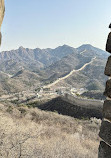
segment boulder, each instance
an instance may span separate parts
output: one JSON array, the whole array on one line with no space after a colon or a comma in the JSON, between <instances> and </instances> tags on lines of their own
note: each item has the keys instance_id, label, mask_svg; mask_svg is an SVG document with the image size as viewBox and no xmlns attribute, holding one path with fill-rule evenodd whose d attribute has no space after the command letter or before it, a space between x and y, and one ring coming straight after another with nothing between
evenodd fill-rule
<instances>
[{"instance_id":1,"label":"boulder","mask_svg":"<svg viewBox=\"0 0 111 158\"><path fill-rule=\"evenodd\" d=\"M111 122L105 121L103 121L101 126L99 135L101 139L102 138L107 144L111 145Z\"/></svg>"},{"instance_id":2,"label":"boulder","mask_svg":"<svg viewBox=\"0 0 111 158\"><path fill-rule=\"evenodd\" d=\"M103 117L109 120L111 120L111 100L105 100L104 104L103 105Z\"/></svg>"},{"instance_id":3,"label":"boulder","mask_svg":"<svg viewBox=\"0 0 111 158\"><path fill-rule=\"evenodd\" d=\"M111 56L109 56L107 61L105 69L104 74L108 76L111 76Z\"/></svg>"},{"instance_id":4,"label":"boulder","mask_svg":"<svg viewBox=\"0 0 111 158\"><path fill-rule=\"evenodd\" d=\"M104 95L110 98L111 98L111 79L110 79L106 82L106 86L105 90Z\"/></svg>"},{"instance_id":5,"label":"boulder","mask_svg":"<svg viewBox=\"0 0 111 158\"><path fill-rule=\"evenodd\" d=\"M105 142L101 141L100 144L99 148L99 152L98 157L101 158L111 158L111 147L106 144Z\"/></svg>"}]
</instances>

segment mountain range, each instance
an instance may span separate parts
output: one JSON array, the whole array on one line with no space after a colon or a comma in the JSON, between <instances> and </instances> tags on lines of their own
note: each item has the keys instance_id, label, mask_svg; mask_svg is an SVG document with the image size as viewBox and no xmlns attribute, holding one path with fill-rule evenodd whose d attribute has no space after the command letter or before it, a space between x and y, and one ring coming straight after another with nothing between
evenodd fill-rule
<instances>
[{"instance_id":1,"label":"mountain range","mask_svg":"<svg viewBox=\"0 0 111 158\"><path fill-rule=\"evenodd\" d=\"M71 73L69 76L57 83L57 87L58 86L81 88L85 88L90 91L98 90L103 91L107 77L105 77L104 72L105 65L108 57L109 55L108 53L102 50L92 46L92 45L87 44L81 46L77 48L74 48L67 45L60 46L54 49L49 48L45 49L35 48L37 49L32 49L20 47L16 50L6 51L1 52L0 55L0 94L17 92L25 90L32 88L32 89L43 86L47 84L52 83L61 78L66 76Z\"/></svg>"}]
</instances>

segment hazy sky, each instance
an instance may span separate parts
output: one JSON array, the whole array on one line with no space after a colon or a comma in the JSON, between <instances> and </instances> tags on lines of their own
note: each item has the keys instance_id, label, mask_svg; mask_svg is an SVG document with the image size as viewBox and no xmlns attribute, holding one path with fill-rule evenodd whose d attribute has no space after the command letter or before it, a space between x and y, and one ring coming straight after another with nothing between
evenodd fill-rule
<instances>
[{"instance_id":1,"label":"hazy sky","mask_svg":"<svg viewBox=\"0 0 111 158\"><path fill-rule=\"evenodd\" d=\"M54 48L60 45L66 44L75 47L75 48L83 44L87 43L100 48L104 49L107 37L109 31L108 26L111 21L111 0L106 0L108 1L102 0L5 0L6 6L6 11L4 21L2 26L2 30L3 38L1 50L6 50L15 49L21 46L31 48L37 48L35 47L45 48L49 47Z\"/></svg>"}]
</instances>

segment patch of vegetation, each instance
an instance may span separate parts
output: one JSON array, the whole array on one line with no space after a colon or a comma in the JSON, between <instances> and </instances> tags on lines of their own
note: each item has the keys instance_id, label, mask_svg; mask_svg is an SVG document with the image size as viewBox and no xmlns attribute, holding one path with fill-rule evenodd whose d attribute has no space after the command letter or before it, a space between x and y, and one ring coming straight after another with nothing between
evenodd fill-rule
<instances>
[{"instance_id":1,"label":"patch of vegetation","mask_svg":"<svg viewBox=\"0 0 111 158\"><path fill-rule=\"evenodd\" d=\"M22 108L18 108L18 109L21 113L21 114L25 115L27 111L25 110L27 109L25 109L21 107Z\"/></svg>"},{"instance_id":2,"label":"patch of vegetation","mask_svg":"<svg viewBox=\"0 0 111 158\"><path fill-rule=\"evenodd\" d=\"M15 99L17 100L12 100L11 103L16 104L18 104L19 99Z\"/></svg>"},{"instance_id":3,"label":"patch of vegetation","mask_svg":"<svg viewBox=\"0 0 111 158\"><path fill-rule=\"evenodd\" d=\"M75 92L76 96L80 96L80 94L76 93Z\"/></svg>"},{"instance_id":4,"label":"patch of vegetation","mask_svg":"<svg viewBox=\"0 0 111 158\"><path fill-rule=\"evenodd\" d=\"M45 88L42 90L47 91L51 90L49 89L51 88Z\"/></svg>"},{"instance_id":5,"label":"patch of vegetation","mask_svg":"<svg viewBox=\"0 0 111 158\"><path fill-rule=\"evenodd\" d=\"M12 113L13 111L13 107L12 106L8 106L7 110L5 110L9 113Z\"/></svg>"},{"instance_id":6,"label":"patch of vegetation","mask_svg":"<svg viewBox=\"0 0 111 158\"><path fill-rule=\"evenodd\" d=\"M33 107L33 108L38 106L42 104L44 102L42 101L35 101L33 102L25 104L30 108Z\"/></svg>"},{"instance_id":7,"label":"patch of vegetation","mask_svg":"<svg viewBox=\"0 0 111 158\"><path fill-rule=\"evenodd\" d=\"M42 89L40 88L36 88L35 91L38 92Z\"/></svg>"}]
</instances>

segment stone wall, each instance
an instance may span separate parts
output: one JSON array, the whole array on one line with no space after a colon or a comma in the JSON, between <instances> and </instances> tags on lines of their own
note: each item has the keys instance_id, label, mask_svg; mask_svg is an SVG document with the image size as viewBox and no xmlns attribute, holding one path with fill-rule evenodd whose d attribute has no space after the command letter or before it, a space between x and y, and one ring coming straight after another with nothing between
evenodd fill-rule
<instances>
[{"instance_id":1,"label":"stone wall","mask_svg":"<svg viewBox=\"0 0 111 158\"><path fill-rule=\"evenodd\" d=\"M1 27L4 16L5 11L4 0L0 0L0 31L1 29ZM2 35L1 37L1 30L0 32L0 46L1 44L1 39Z\"/></svg>"},{"instance_id":2,"label":"stone wall","mask_svg":"<svg viewBox=\"0 0 111 158\"><path fill-rule=\"evenodd\" d=\"M108 78L110 79L106 82L106 86L104 94L107 98L106 99L103 106L103 120L101 126L99 135L101 139L100 145L99 147L99 151L98 158L111 158L111 78ZM111 76L111 55L108 59L105 69L105 75L110 76Z\"/></svg>"},{"instance_id":3,"label":"stone wall","mask_svg":"<svg viewBox=\"0 0 111 158\"><path fill-rule=\"evenodd\" d=\"M65 96L65 97L63 96L57 97L40 104L40 102L38 105L38 102L33 102L35 103L31 105L34 106L35 106L42 110L50 111L54 112L55 111L59 113L59 114L66 115L76 118L81 119L86 119L90 118L95 117L99 119L102 119L102 115L103 103L99 101L95 101L79 99L69 95Z\"/></svg>"}]
</instances>

